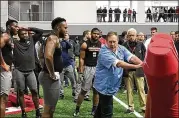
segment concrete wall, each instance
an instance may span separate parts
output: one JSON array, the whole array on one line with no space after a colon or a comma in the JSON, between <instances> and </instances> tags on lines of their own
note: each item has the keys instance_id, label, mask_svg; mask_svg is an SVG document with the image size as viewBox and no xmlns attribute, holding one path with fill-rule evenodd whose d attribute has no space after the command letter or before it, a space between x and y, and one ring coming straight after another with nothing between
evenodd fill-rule
<instances>
[{"instance_id":1,"label":"concrete wall","mask_svg":"<svg viewBox=\"0 0 179 118\"><path fill-rule=\"evenodd\" d=\"M63 17L68 20L68 23L96 23L96 1L54 1L54 18L57 17Z\"/></svg>"},{"instance_id":2,"label":"concrete wall","mask_svg":"<svg viewBox=\"0 0 179 118\"><path fill-rule=\"evenodd\" d=\"M124 24L112 25L108 24L108 25L103 24L102 26L102 24L98 25L100 24L92 25L69 25L69 33L73 35L79 35L79 34L81 35L84 30L90 30L95 27L96 27L102 30L103 34L107 34L110 31L115 31L119 33L117 34L121 34L124 31L128 30L130 28L135 28L138 32L142 32L146 34L150 34L150 28L152 27L156 27L158 28L158 32L170 33L168 32L173 31L177 31L179 28L178 29L178 25L177 23L175 24L167 24L169 25L164 24L158 25L160 24L141 24L143 25L135 24L130 24L126 25Z\"/></svg>"},{"instance_id":3,"label":"concrete wall","mask_svg":"<svg viewBox=\"0 0 179 118\"><path fill-rule=\"evenodd\" d=\"M5 24L8 19L8 1L0 1L1 7L1 16L0 16L1 18L0 22L1 20L1 25L0 26L5 28Z\"/></svg>"},{"instance_id":4,"label":"concrete wall","mask_svg":"<svg viewBox=\"0 0 179 118\"><path fill-rule=\"evenodd\" d=\"M102 30L103 32L103 34L107 34L107 32L111 31L115 31L119 34L123 33L121 32L127 30L130 28L135 28L138 32L142 32L146 34L150 34L150 28L153 27L157 27L159 32L162 32L167 33L171 31L177 31L178 29L178 23L146 23L142 24L136 23L126 23L120 22L122 23L102 23L84 24L76 24L68 23L68 29L70 34L73 35L82 35L82 32L85 30L90 30L95 27L96 27ZM21 26L30 27L36 27L43 28L45 30L51 30L51 22L19 22L20 27Z\"/></svg>"}]
</instances>

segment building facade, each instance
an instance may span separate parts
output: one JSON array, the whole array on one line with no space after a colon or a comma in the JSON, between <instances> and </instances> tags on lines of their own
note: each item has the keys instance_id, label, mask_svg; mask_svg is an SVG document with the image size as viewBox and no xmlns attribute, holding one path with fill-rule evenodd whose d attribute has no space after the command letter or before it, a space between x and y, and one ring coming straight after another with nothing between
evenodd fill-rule
<instances>
[{"instance_id":1,"label":"building facade","mask_svg":"<svg viewBox=\"0 0 179 118\"><path fill-rule=\"evenodd\" d=\"M54 17L63 17L68 20L67 21L69 26L69 30L70 34L74 35L78 35L82 34L83 31L87 29L91 29L94 27L98 27L104 32L102 33L106 33L111 30L114 30L120 33L124 30L126 30L129 28L133 27L140 31L142 31L145 33L149 33L149 31L150 27L155 26L159 28L161 32L167 32L173 30L178 30L178 23L146 23L145 18L146 2L144 1L136 1L132 2L127 6L133 7L134 5L137 12L137 22L133 23L122 23L124 22L116 23L98 23L97 20L97 15L96 11L98 6L102 6L102 3L100 3L96 1L46 1L40 0L38 1L1 1L1 26L5 28L5 22L6 22L8 18L18 20L20 25L23 26L28 27L37 27L41 28L45 30L49 30L51 29L51 25L50 24ZM108 1L108 8L110 7L114 7L114 3L110 3L113 1Z\"/></svg>"}]
</instances>

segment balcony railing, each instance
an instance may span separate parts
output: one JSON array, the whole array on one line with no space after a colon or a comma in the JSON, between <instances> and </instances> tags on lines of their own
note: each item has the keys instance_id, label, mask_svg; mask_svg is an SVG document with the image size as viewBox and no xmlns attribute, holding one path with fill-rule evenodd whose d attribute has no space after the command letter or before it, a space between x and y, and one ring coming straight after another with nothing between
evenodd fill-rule
<instances>
[{"instance_id":1,"label":"balcony railing","mask_svg":"<svg viewBox=\"0 0 179 118\"><path fill-rule=\"evenodd\" d=\"M137 22L138 18L137 20L137 16L138 14L135 15L131 14L115 13L110 13L112 14L107 13L107 14L100 13L100 15L98 12L97 17L97 22ZM164 14L158 13L146 13L143 17L145 18L145 22L179 22L179 14L175 13L162 13Z\"/></svg>"}]
</instances>

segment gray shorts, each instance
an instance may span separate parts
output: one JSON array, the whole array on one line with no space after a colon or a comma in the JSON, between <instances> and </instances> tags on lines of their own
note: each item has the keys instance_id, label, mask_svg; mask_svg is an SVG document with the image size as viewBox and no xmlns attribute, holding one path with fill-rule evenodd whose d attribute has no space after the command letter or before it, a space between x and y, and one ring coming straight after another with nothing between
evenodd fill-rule
<instances>
[{"instance_id":1,"label":"gray shorts","mask_svg":"<svg viewBox=\"0 0 179 118\"><path fill-rule=\"evenodd\" d=\"M58 101L60 94L60 81L58 80L52 80L49 75L48 73L42 71L41 73L40 71L39 78L38 76L39 81L42 86L43 90L44 100L45 105L52 107L55 107Z\"/></svg>"},{"instance_id":2,"label":"gray shorts","mask_svg":"<svg viewBox=\"0 0 179 118\"><path fill-rule=\"evenodd\" d=\"M25 83L30 90L34 90L37 91L37 86L36 75L35 77L34 71L26 72L22 72L17 69L15 69L14 72L16 75L15 79L16 81L17 89L22 91L25 90Z\"/></svg>"},{"instance_id":3,"label":"gray shorts","mask_svg":"<svg viewBox=\"0 0 179 118\"><path fill-rule=\"evenodd\" d=\"M1 86L0 91L0 95L6 94L7 95L8 95L10 90L12 82L11 84L12 74L12 73L10 70L9 72L5 71L1 66L0 68L0 81L1 79L0 84Z\"/></svg>"},{"instance_id":4,"label":"gray shorts","mask_svg":"<svg viewBox=\"0 0 179 118\"><path fill-rule=\"evenodd\" d=\"M91 89L93 82L93 80L95 76L96 67L91 67L85 66L84 71L84 79L83 79L81 88L85 91L89 91Z\"/></svg>"}]
</instances>

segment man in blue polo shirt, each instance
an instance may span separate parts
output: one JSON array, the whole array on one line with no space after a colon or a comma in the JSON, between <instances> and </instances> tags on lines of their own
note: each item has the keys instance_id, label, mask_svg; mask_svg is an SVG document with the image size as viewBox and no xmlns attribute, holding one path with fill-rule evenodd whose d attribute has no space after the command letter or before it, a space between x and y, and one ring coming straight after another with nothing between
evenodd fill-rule
<instances>
[{"instance_id":1,"label":"man in blue polo shirt","mask_svg":"<svg viewBox=\"0 0 179 118\"><path fill-rule=\"evenodd\" d=\"M101 48L101 49L98 56L98 61L97 63L95 77L93 87L98 91L99 95L99 102L98 107L95 114L94 118L112 118L113 112L113 96L119 89L121 79L123 72L123 68L126 69L134 69L141 68L143 63L140 59L132 54L124 47L120 45L118 45L118 37L117 33L113 32L109 32L107 35L107 44ZM126 63L125 61L131 62L135 64L132 64Z\"/></svg>"},{"instance_id":2,"label":"man in blue polo shirt","mask_svg":"<svg viewBox=\"0 0 179 118\"><path fill-rule=\"evenodd\" d=\"M72 45L69 40L69 34L66 34L64 39L63 39L61 43L62 49L63 66L64 67L60 77L61 77L61 82L63 86L63 84L64 77L69 78L71 82L72 90L72 96L75 97L76 91L76 82L74 74L74 67L73 69L74 60L71 53L69 53L69 51L72 47ZM60 96L63 100L64 94L63 87L62 85L61 87Z\"/></svg>"}]
</instances>

